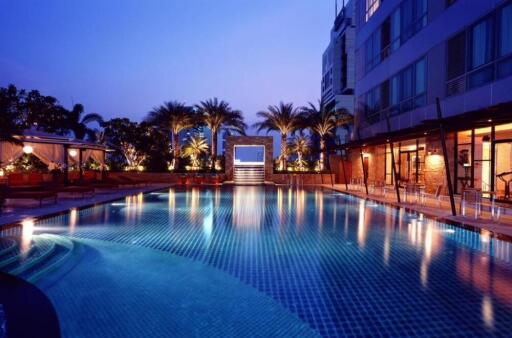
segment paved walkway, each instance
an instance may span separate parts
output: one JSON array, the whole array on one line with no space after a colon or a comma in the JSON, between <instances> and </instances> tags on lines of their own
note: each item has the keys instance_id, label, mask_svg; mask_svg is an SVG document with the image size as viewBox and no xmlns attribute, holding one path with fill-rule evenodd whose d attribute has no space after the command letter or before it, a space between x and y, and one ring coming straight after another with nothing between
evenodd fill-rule
<instances>
[{"instance_id":1,"label":"paved walkway","mask_svg":"<svg viewBox=\"0 0 512 338\"><path fill-rule=\"evenodd\" d=\"M322 185L323 187L328 188L362 198L368 198L375 201L398 207L408 208L408 209L422 213L429 217L441 220L447 220L489 231L499 235L512 236L512 206L502 206L502 213L499 220L492 216L489 209L484 205L481 216L477 219L470 215L474 215L474 209L467 208L467 216L452 216L450 211L451 207L447 196L444 196L440 203L432 198L427 198L424 203L396 203L396 196L394 191L388 191L385 196L371 193L367 196L364 191L354 190L346 190L345 184L338 184L333 186L329 185ZM460 200L456 199L457 214L460 214Z\"/></svg>"},{"instance_id":2,"label":"paved walkway","mask_svg":"<svg viewBox=\"0 0 512 338\"><path fill-rule=\"evenodd\" d=\"M130 195L169 188L169 184L155 184L144 187L121 188L110 191L106 193L96 193L93 197L77 198L59 198L56 204L47 203L40 207L30 201L24 202L14 200L12 204L6 204L4 211L0 216L0 226L20 222L28 218L35 218L58 213L67 211L76 208L81 208L120 199Z\"/></svg>"}]
</instances>

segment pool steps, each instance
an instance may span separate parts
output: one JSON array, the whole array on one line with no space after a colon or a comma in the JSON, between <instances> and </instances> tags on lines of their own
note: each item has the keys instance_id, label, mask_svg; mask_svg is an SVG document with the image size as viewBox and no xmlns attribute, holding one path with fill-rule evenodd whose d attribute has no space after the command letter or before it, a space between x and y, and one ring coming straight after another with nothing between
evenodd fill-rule
<instances>
[{"instance_id":1,"label":"pool steps","mask_svg":"<svg viewBox=\"0 0 512 338\"><path fill-rule=\"evenodd\" d=\"M21 249L20 240L16 238L8 237L0 238L0 271L8 273L22 278L30 282L36 282L47 274L53 271L66 262L74 252L75 246L72 240L56 235L45 234L43 235L34 235L30 243L30 247L24 250Z\"/></svg>"}]
</instances>

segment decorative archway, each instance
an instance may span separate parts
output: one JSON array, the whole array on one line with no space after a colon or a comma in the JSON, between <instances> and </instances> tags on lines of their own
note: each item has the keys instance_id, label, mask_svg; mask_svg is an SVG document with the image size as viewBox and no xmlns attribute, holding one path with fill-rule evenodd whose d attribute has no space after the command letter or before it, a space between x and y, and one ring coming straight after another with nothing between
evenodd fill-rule
<instances>
[{"instance_id":1,"label":"decorative archway","mask_svg":"<svg viewBox=\"0 0 512 338\"><path fill-rule=\"evenodd\" d=\"M225 170L227 181L233 181L234 179L235 168L240 167L251 167L253 168L262 166L262 171L264 174L264 181L271 181L271 176L273 173L273 137L269 136L227 136L224 152L225 154ZM263 154L262 159L250 160L244 163L236 159L235 152L237 148L243 148L245 147L263 148Z\"/></svg>"}]
</instances>

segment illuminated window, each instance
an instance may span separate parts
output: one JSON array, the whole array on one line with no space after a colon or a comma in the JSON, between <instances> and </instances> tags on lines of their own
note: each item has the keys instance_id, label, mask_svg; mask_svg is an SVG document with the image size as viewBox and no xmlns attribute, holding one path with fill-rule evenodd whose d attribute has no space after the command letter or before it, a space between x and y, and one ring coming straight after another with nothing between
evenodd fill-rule
<instances>
[{"instance_id":1,"label":"illuminated window","mask_svg":"<svg viewBox=\"0 0 512 338\"><path fill-rule=\"evenodd\" d=\"M376 12L380 5L380 0L366 0L366 21L368 21L373 15Z\"/></svg>"}]
</instances>

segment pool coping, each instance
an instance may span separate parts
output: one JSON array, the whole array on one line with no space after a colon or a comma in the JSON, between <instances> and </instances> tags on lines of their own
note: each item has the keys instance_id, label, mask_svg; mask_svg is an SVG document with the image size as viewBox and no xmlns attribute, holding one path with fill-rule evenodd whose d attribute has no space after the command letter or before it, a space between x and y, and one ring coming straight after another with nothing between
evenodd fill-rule
<instances>
[{"instance_id":1,"label":"pool coping","mask_svg":"<svg viewBox=\"0 0 512 338\"><path fill-rule=\"evenodd\" d=\"M109 197L104 200L88 203L78 206L74 206L66 207L61 210L40 215L27 217L34 221L36 221L54 217L59 216L70 213L73 209L79 211L85 209L91 208L100 205L110 203L121 200L127 197L132 195L141 193L148 194L152 192L161 191L170 187L174 184L167 184L140 191L136 191L130 190L120 196L118 195ZM20 219L16 221L10 222L4 224L0 224L0 232L7 229L21 225L23 221L22 216L20 216Z\"/></svg>"},{"instance_id":2,"label":"pool coping","mask_svg":"<svg viewBox=\"0 0 512 338\"><path fill-rule=\"evenodd\" d=\"M324 185L319 185L319 187L325 188L333 191L364 200L372 201L377 204L386 206L398 210L402 209L409 213L422 214L428 218L444 224L455 226L466 230L481 234L485 231L492 238L512 243L512 235L506 234L496 230L492 230L481 226L471 224L463 223L459 221L448 218L445 216L439 216L427 211L420 211L410 206L402 205L398 205L393 202L387 202L375 199L370 196L362 197L358 195L350 193L351 191L339 190L335 187Z\"/></svg>"}]
</instances>

